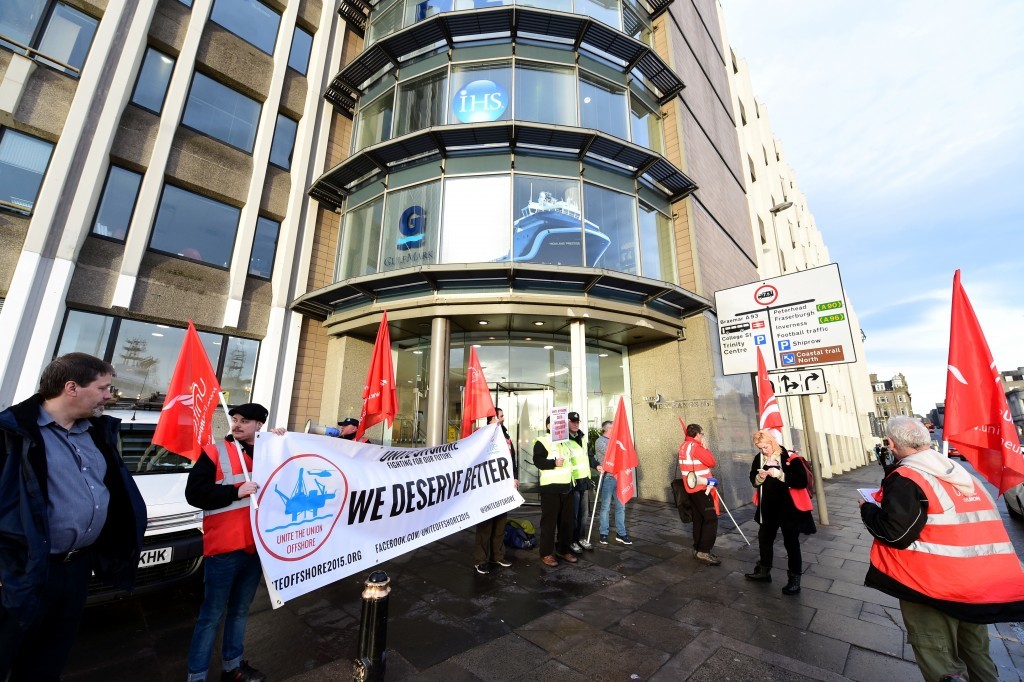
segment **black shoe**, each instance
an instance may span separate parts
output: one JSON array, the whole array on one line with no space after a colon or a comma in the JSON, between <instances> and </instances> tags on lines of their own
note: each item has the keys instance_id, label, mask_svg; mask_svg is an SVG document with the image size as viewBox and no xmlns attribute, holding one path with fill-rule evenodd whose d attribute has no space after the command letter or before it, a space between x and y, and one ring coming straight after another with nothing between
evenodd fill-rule
<instances>
[{"instance_id":1,"label":"black shoe","mask_svg":"<svg viewBox=\"0 0 1024 682\"><path fill-rule=\"evenodd\" d=\"M476 572L480 574L489 574L491 571L489 566L487 562L479 564L478 563L475 567Z\"/></svg>"},{"instance_id":2,"label":"black shoe","mask_svg":"<svg viewBox=\"0 0 1024 682\"><path fill-rule=\"evenodd\" d=\"M264 674L248 665L247 661L243 660L238 667L232 670L222 672L221 677L221 682L265 682L266 678Z\"/></svg>"},{"instance_id":3,"label":"black shoe","mask_svg":"<svg viewBox=\"0 0 1024 682\"><path fill-rule=\"evenodd\" d=\"M795 574L789 571L788 576L788 582L782 589L782 594L791 596L798 594L801 590L801 578L800 574Z\"/></svg>"},{"instance_id":4,"label":"black shoe","mask_svg":"<svg viewBox=\"0 0 1024 682\"><path fill-rule=\"evenodd\" d=\"M512 566L512 560L505 558L499 559L494 562L503 568L508 568Z\"/></svg>"},{"instance_id":5,"label":"black shoe","mask_svg":"<svg viewBox=\"0 0 1024 682\"><path fill-rule=\"evenodd\" d=\"M628 535L623 536L616 536L616 541L622 544L627 545L632 545L633 542Z\"/></svg>"},{"instance_id":6,"label":"black shoe","mask_svg":"<svg viewBox=\"0 0 1024 682\"><path fill-rule=\"evenodd\" d=\"M608 543L608 535L606 534L601 534L599 538L599 543L603 545L607 545Z\"/></svg>"},{"instance_id":7,"label":"black shoe","mask_svg":"<svg viewBox=\"0 0 1024 682\"><path fill-rule=\"evenodd\" d=\"M765 567L758 563L752 573L745 574L745 577L750 580L760 582L771 582L770 567Z\"/></svg>"}]
</instances>

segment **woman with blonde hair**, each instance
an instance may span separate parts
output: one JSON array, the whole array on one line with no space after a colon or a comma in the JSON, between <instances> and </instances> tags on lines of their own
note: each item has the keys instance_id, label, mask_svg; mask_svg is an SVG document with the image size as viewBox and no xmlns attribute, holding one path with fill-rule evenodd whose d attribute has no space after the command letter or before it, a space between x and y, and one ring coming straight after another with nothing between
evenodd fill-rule
<instances>
[{"instance_id":1,"label":"woman with blonde hair","mask_svg":"<svg viewBox=\"0 0 1024 682\"><path fill-rule=\"evenodd\" d=\"M799 536L801 532L812 533L816 531L810 511L811 505L807 490L808 482L807 469L798 454L787 451L769 430L759 430L753 434L753 443L759 450L751 465L750 480L754 487L755 519L760 525L758 536L760 559L752 573L744 574L747 579L762 582L770 582L773 563L773 546L780 528L788 557L788 581L782 591L786 596L799 594L802 563Z\"/></svg>"}]
</instances>

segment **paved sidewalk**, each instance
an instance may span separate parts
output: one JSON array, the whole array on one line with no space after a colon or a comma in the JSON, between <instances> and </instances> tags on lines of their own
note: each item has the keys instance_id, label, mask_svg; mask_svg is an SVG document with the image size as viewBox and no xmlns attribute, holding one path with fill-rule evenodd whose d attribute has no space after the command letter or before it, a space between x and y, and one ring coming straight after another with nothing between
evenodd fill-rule
<instances>
[{"instance_id":1,"label":"paved sidewalk","mask_svg":"<svg viewBox=\"0 0 1024 682\"><path fill-rule=\"evenodd\" d=\"M476 575L471 564L472 532L461 532L383 565L392 580L387 662L389 680L620 680L909 680L920 679L895 600L863 585L871 539L859 521L856 488L877 486L881 470L872 464L826 481L825 492L831 524L803 538L804 573L801 594L792 598L780 594L786 571L775 569L772 584L751 583L742 576L756 563L756 526L751 505L732 511L754 547L747 547L723 511L716 553L724 560L721 567L707 567L691 558L689 528L682 525L673 506L644 500L629 504L626 522L635 545L597 545L575 565L544 568L536 552L511 552L516 565L487 575ZM1024 629L1016 623L992 627L992 653L1003 680L1022 680L1018 670L1024 670ZM348 679L352 662L344 658L291 678L295 682ZM359 603L342 606L345 613L334 632L354 654ZM1003 514L1019 553L1024 547L1024 532ZM539 509L526 507L511 516L538 521ZM781 536L776 551L777 564L785 565ZM298 611L317 612L314 601Z\"/></svg>"}]
</instances>

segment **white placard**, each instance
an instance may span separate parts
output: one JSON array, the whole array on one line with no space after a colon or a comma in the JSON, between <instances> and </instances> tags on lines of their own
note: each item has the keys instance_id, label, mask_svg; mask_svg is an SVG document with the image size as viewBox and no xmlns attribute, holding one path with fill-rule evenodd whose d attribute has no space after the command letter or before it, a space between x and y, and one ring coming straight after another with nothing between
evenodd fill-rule
<instances>
[{"instance_id":1,"label":"white placard","mask_svg":"<svg viewBox=\"0 0 1024 682\"><path fill-rule=\"evenodd\" d=\"M848 310L837 263L715 292L724 374L756 373L757 369L757 347L761 348L768 369L798 369L856 362L856 356Z\"/></svg>"},{"instance_id":2,"label":"white placard","mask_svg":"<svg viewBox=\"0 0 1024 682\"><path fill-rule=\"evenodd\" d=\"M429 448L394 448L311 434L289 433L283 436L260 434L256 444L252 478L258 485L259 510L251 509L252 530L268 582L281 597L274 606L429 543L521 505L523 500L516 489L509 449L496 422L459 441Z\"/></svg>"},{"instance_id":3,"label":"white placard","mask_svg":"<svg viewBox=\"0 0 1024 682\"><path fill-rule=\"evenodd\" d=\"M551 443L567 442L569 438L568 417L568 408L564 407L553 408L550 413L550 425Z\"/></svg>"}]
</instances>

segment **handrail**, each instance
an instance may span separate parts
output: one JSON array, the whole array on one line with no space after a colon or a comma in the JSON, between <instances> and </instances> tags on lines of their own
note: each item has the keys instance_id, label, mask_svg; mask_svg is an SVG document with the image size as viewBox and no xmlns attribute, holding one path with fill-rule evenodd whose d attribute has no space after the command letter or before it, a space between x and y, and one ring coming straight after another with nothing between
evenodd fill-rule
<instances>
[{"instance_id":1,"label":"handrail","mask_svg":"<svg viewBox=\"0 0 1024 682\"><path fill-rule=\"evenodd\" d=\"M0 200L0 208L4 208L17 211L24 214L31 215L32 211L31 207L27 208L21 205Z\"/></svg>"},{"instance_id":2,"label":"handrail","mask_svg":"<svg viewBox=\"0 0 1024 682\"><path fill-rule=\"evenodd\" d=\"M59 60L40 51L11 39L0 33L0 42L14 46L25 52L24 56L35 59L36 57L41 58L49 62L60 66L67 70L71 71L77 75L81 73L80 69Z\"/></svg>"}]
</instances>

